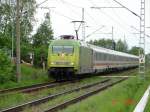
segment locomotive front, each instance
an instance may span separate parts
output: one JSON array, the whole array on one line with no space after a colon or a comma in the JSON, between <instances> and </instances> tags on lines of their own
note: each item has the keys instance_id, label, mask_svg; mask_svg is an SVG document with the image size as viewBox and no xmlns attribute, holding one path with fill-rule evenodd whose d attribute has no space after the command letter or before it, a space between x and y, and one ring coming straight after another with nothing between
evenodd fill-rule
<instances>
[{"instance_id":1,"label":"locomotive front","mask_svg":"<svg viewBox=\"0 0 150 112\"><path fill-rule=\"evenodd\" d=\"M54 40L54 42L53 40L49 46L48 57L48 69L49 75L54 77L56 80L69 79L69 80L73 77L74 73L77 71L78 65L78 55L79 57L78 52L78 47L77 43L73 40Z\"/></svg>"}]
</instances>

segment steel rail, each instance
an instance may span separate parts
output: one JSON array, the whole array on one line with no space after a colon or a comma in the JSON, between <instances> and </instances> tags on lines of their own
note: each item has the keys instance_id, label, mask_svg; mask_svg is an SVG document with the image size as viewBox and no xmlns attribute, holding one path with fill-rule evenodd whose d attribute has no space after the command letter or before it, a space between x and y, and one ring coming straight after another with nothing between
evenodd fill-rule
<instances>
[{"instance_id":1,"label":"steel rail","mask_svg":"<svg viewBox=\"0 0 150 112\"><path fill-rule=\"evenodd\" d=\"M63 92L52 95L47 96L40 99L39 99L29 102L23 104L13 107L0 111L1 112L17 112L21 111L26 107L34 106L38 105L42 103L44 103L59 96L71 93L76 91L80 91L78 90L89 88L98 84L103 83L110 81L110 79L105 79L105 80L90 84L86 85L73 89L65 91L63 91Z\"/></svg>"},{"instance_id":2,"label":"steel rail","mask_svg":"<svg viewBox=\"0 0 150 112\"><path fill-rule=\"evenodd\" d=\"M46 82L48 83L44 83L32 85L28 86L20 87L12 88L8 89L0 90L0 94L2 94L12 92L23 91L35 88L39 88L47 85L47 86L56 84L56 82Z\"/></svg>"}]
</instances>

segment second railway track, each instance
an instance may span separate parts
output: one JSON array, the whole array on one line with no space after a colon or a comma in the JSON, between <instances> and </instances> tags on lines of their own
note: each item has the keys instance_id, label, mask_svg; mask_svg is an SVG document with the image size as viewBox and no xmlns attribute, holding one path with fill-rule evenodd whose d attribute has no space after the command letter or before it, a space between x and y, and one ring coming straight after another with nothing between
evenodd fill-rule
<instances>
[{"instance_id":1,"label":"second railway track","mask_svg":"<svg viewBox=\"0 0 150 112\"><path fill-rule=\"evenodd\" d=\"M76 99L73 99L64 103L60 104L57 105L45 111L47 112L56 111L60 109L61 108L67 107L66 106L76 102L80 100L84 99L89 96L94 94L111 86L122 81L126 79L127 78L122 78L118 80L114 82L110 82L112 81L109 79L108 79L101 81L90 84L89 84L82 86L81 86L77 88L72 89L65 91L60 92L56 94L50 95L46 97L41 98L27 103L23 104L10 108L0 111L3 112L17 112L21 111L25 109L25 107L37 106L38 105L49 101L53 99L58 97L59 96L72 93L78 91L94 87L95 86L100 85L102 86L98 87L99 88L91 92L86 92L88 93L84 95L86 96L80 96Z\"/></svg>"}]
</instances>

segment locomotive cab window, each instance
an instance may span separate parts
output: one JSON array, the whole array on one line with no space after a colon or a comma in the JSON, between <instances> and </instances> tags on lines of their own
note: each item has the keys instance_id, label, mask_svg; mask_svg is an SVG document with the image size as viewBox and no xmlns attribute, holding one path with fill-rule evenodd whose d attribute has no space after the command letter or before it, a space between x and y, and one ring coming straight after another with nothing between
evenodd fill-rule
<instances>
[{"instance_id":1,"label":"locomotive cab window","mask_svg":"<svg viewBox=\"0 0 150 112\"><path fill-rule=\"evenodd\" d=\"M62 53L63 47L64 46L54 46L53 45L52 50L54 54Z\"/></svg>"},{"instance_id":2,"label":"locomotive cab window","mask_svg":"<svg viewBox=\"0 0 150 112\"><path fill-rule=\"evenodd\" d=\"M73 46L64 46L63 48L63 52L69 54L73 54Z\"/></svg>"},{"instance_id":3,"label":"locomotive cab window","mask_svg":"<svg viewBox=\"0 0 150 112\"><path fill-rule=\"evenodd\" d=\"M74 51L73 46L54 46L53 45L52 50L54 54L64 53L69 54L73 54L73 49Z\"/></svg>"}]
</instances>

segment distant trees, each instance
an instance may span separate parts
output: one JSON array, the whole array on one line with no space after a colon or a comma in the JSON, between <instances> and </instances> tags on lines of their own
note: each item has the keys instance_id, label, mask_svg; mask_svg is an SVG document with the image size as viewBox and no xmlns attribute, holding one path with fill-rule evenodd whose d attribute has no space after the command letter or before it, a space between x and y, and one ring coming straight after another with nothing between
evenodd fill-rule
<instances>
[{"instance_id":1,"label":"distant trees","mask_svg":"<svg viewBox=\"0 0 150 112\"><path fill-rule=\"evenodd\" d=\"M110 49L114 48L112 46L113 44L111 39L99 39L101 40L96 40L92 41L92 40L88 43L95 45L106 48Z\"/></svg>"},{"instance_id":2,"label":"distant trees","mask_svg":"<svg viewBox=\"0 0 150 112\"><path fill-rule=\"evenodd\" d=\"M36 46L47 45L49 44L49 40L53 39L53 31L51 27L51 25L49 13L46 13L45 20L44 21L37 30L37 31L33 36L33 46L38 47Z\"/></svg>"},{"instance_id":3,"label":"distant trees","mask_svg":"<svg viewBox=\"0 0 150 112\"><path fill-rule=\"evenodd\" d=\"M138 57L139 53L139 47L133 46L135 47L132 47L129 51L130 54L137 55Z\"/></svg>"},{"instance_id":4,"label":"distant trees","mask_svg":"<svg viewBox=\"0 0 150 112\"><path fill-rule=\"evenodd\" d=\"M106 48L111 49L113 49L114 48L113 45L115 44L115 50L122 52L131 53L129 54L137 55L138 57L139 53L139 47L134 46L130 49L129 50L128 45L125 41L119 40L116 42L112 42L112 40L108 39L101 39L99 40L89 41L89 43L95 45Z\"/></svg>"},{"instance_id":5,"label":"distant trees","mask_svg":"<svg viewBox=\"0 0 150 112\"><path fill-rule=\"evenodd\" d=\"M126 42L121 41L121 39L117 41L116 45L116 49L115 50L123 52L128 52L128 46Z\"/></svg>"},{"instance_id":6,"label":"distant trees","mask_svg":"<svg viewBox=\"0 0 150 112\"><path fill-rule=\"evenodd\" d=\"M115 42L110 39L102 39L98 40L91 41L88 43L95 45L106 48L115 50L123 52L128 52L128 47L127 43L120 40L119 40L116 42Z\"/></svg>"}]
</instances>

